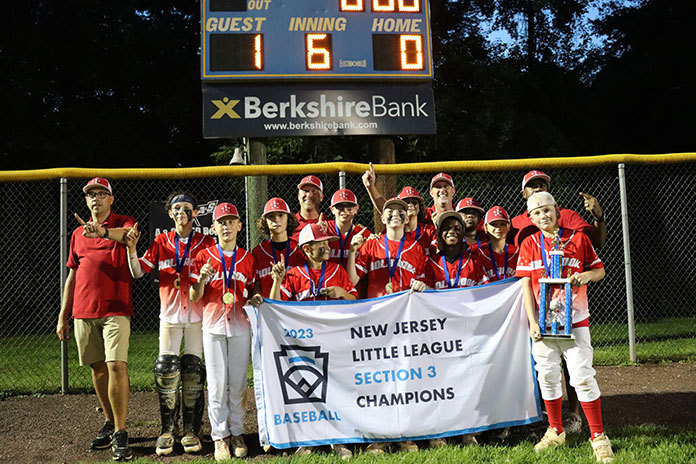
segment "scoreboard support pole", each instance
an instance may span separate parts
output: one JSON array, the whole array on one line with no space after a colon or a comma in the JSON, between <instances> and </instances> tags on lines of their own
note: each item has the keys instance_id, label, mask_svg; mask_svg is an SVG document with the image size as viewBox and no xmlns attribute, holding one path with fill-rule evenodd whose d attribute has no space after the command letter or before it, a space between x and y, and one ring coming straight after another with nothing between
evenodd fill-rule
<instances>
[{"instance_id":1,"label":"scoreboard support pole","mask_svg":"<svg viewBox=\"0 0 696 464\"><path fill-rule=\"evenodd\" d=\"M393 139L389 137L377 136L370 141L368 151L370 160L376 164L393 164L396 162L395 157L395 148ZM383 194L385 199L391 198L397 195L396 186L396 175L383 175L376 177L376 187ZM374 234L378 234L384 232L385 227L381 220L381 212L373 207Z\"/></svg>"},{"instance_id":2,"label":"scoreboard support pole","mask_svg":"<svg viewBox=\"0 0 696 464\"><path fill-rule=\"evenodd\" d=\"M264 207L268 197L268 184L266 176L247 176L247 184L246 199L248 207L247 214L248 232L249 242L247 245L250 251L264 239L262 235L257 229L255 225L255 221L262 216ZM249 155L249 162L253 165L267 165L267 148L263 140L258 138L246 138L247 142L246 150Z\"/></svg>"}]
</instances>

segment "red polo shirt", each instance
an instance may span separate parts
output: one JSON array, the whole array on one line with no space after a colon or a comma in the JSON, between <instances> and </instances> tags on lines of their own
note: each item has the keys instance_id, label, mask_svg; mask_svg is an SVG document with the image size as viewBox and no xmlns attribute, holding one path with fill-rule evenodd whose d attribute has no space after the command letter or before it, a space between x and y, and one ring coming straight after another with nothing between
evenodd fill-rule
<instances>
[{"instance_id":1,"label":"red polo shirt","mask_svg":"<svg viewBox=\"0 0 696 464\"><path fill-rule=\"evenodd\" d=\"M83 227L78 227L72 233L67 267L75 270L75 286L72 313L74 318L87 319L114 316L133 316L132 295L132 280L127 261L127 249L125 245L109 239L87 238L82 235ZM117 228L132 227L136 221L133 217L111 213L101 225L106 228Z\"/></svg>"}]
</instances>

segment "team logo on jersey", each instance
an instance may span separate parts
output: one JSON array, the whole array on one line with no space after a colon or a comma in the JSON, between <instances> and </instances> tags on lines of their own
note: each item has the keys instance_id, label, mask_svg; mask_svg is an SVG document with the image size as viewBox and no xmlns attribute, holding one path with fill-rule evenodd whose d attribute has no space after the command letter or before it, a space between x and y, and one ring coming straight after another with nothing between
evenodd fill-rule
<instances>
[{"instance_id":1,"label":"team logo on jersey","mask_svg":"<svg viewBox=\"0 0 696 464\"><path fill-rule=\"evenodd\" d=\"M326 399L328 376L328 360L329 354L321 351L321 347L317 346L280 345L281 351L274 352L275 362L285 404L312 403L316 402L325 403Z\"/></svg>"}]
</instances>

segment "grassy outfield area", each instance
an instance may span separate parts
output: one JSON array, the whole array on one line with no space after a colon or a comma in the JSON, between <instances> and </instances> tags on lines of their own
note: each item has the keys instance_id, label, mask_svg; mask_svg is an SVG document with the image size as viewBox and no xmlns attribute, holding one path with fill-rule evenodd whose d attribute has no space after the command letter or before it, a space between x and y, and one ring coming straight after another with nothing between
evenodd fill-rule
<instances>
[{"instance_id":1,"label":"grassy outfield area","mask_svg":"<svg viewBox=\"0 0 696 464\"><path fill-rule=\"evenodd\" d=\"M5 337L0 342L0 395L14 394L53 393L59 391L61 382L60 365L60 343L55 334ZM692 318L672 318L653 322L636 324L638 360L642 362L696 361L696 321ZM158 348L158 333L134 333L131 337L129 356L129 369L132 391L155 390L152 371ZM621 365L629 362L628 331L625 324L592 324L595 365ZM92 391L90 369L79 366L74 338L70 343L69 355L70 391ZM248 375L251 380L251 368Z\"/></svg>"}]
</instances>

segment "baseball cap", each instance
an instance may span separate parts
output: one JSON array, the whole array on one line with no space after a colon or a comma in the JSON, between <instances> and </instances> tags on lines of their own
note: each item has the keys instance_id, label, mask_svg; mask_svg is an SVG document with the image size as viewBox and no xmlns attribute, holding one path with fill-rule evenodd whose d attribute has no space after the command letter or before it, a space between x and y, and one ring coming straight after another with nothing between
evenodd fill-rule
<instances>
[{"instance_id":1,"label":"baseball cap","mask_svg":"<svg viewBox=\"0 0 696 464\"><path fill-rule=\"evenodd\" d=\"M406 202L399 198L395 197L393 197L385 202L382 209L383 210L397 205L401 207L402 209L407 210L408 206Z\"/></svg>"},{"instance_id":2,"label":"baseball cap","mask_svg":"<svg viewBox=\"0 0 696 464\"><path fill-rule=\"evenodd\" d=\"M459 222L463 224L463 221L461 216L458 212L452 211L447 211L442 213L441 213L436 216L436 225L437 229L439 229L441 225L446 219L450 218L454 218L458 220Z\"/></svg>"},{"instance_id":3,"label":"baseball cap","mask_svg":"<svg viewBox=\"0 0 696 464\"><path fill-rule=\"evenodd\" d=\"M298 245L301 246L307 243L320 241L327 240L338 240L337 236L329 234L328 232L323 231L321 225L317 223L306 225L301 231L298 238Z\"/></svg>"},{"instance_id":4,"label":"baseball cap","mask_svg":"<svg viewBox=\"0 0 696 464\"><path fill-rule=\"evenodd\" d=\"M83 188L83 192L86 193L92 188L97 187L102 187L106 189L111 194L113 194L111 185L107 179L98 177L95 177L88 182Z\"/></svg>"},{"instance_id":5,"label":"baseball cap","mask_svg":"<svg viewBox=\"0 0 696 464\"><path fill-rule=\"evenodd\" d=\"M213 220L218 220L223 217L228 216L234 216L239 217L237 207L230 203L219 203L215 209L213 215Z\"/></svg>"},{"instance_id":6,"label":"baseball cap","mask_svg":"<svg viewBox=\"0 0 696 464\"><path fill-rule=\"evenodd\" d=\"M505 209L499 206L494 206L489 209L485 216L484 223L487 224L499 220L503 220L509 223L510 222L508 214Z\"/></svg>"},{"instance_id":7,"label":"baseball cap","mask_svg":"<svg viewBox=\"0 0 696 464\"><path fill-rule=\"evenodd\" d=\"M272 198L265 204L264 209L262 216L274 212L282 212L286 213L291 214L288 204L282 199L277 197Z\"/></svg>"},{"instance_id":8,"label":"baseball cap","mask_svg":"<svg viewBox=\"0 0 696 464\"><path fill-rule=\"evenodd\" d=\"M523 179L522 186L523 191L525 187L531 180L535 179L540 178L544 180L548 183L550 183L550 176L541 171L536 170L532 170L526 174Z\"/></svg>"},{"instance_id":9,"label":"baseball cap","mask_svg":"<svg viewBox=\"0 0 696 464\"><path fill-rule=\"evenodd\" d=\"M416 198L422 201L423 201L423 199L415 188L409 186L405 186L397 196L398 199L402 199L403 200L407 198Z\"/></svg>"},{"instance_id":10,"label":"baseball cap","mask_svg":"<svg viewBox=\"0 0 696 464\"><path fill-rule=\"evenodd\" d=\"M331 199L331 205L332 207L340 203L351 203L357 206L357 198L355 194L351 190L347 189L340 189L334 193Z\"/></svg>"},{"instance_id":11,"label":"baseball cap","mask_svg":"<svg viewBox=\"0 0 696 464\"><path fill-rule=\"evenodd\" d=\"M309 176L304 177L298 185L298 189L301 189L302 186L307 185L312 185L316 187L323 192L323 185L321 181L318 177L311 175L307 175Z\"/></svg>"},{"instance_id":12,"label":"baseball cap","mask_svg":"<svg viewBox=\"0 0 696 464\"><path fill-rule=\"evenodd\" d=\"M536 192L529 197L527 201L527 211L530 212L540 207L550 205L557 205L553 197L550 193L544 191L540 191Z\"/></svg>"},{"instance_id":13,"label":"baseball cap","mask_svg":"<svg viewBox=\"0 0 696 464\"><path fill-rule=\"evenodd\" d=\"M440 180L444 180L448 182L453 188L455 186L454 185L452 177L448 174L442 172L437 174L431 179L430 188L432 188L434 183L435 183Z\"/></svg>"},{"instance_id":14,"label":"baseball cap","mask_svg":"<svg viewBox=\"0 0 696 464\"><path fill-rule=\"evenodd\" d=\"M478 210L482 215L485 211L477 200L472 197L468 197L459 201L459 202L455 208L457 212L461 212L464 209L473 209Z\"/></svg>"}]
</instances>

